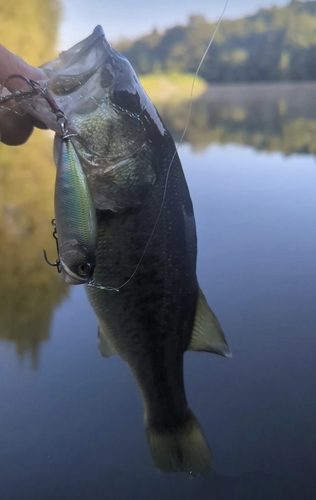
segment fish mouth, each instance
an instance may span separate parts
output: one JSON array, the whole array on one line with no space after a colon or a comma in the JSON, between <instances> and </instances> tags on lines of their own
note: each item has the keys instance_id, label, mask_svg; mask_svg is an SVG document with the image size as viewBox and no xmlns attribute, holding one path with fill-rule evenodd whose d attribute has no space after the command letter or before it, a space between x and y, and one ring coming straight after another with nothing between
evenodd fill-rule
<instances>
[{"instance_id":1,"label":"fish mouth","mask_svg":"<svg viewBox=\"0 0 316 500\"><path fill-rule=\"evenodd\" d=\"M97 25L94 29L91 35L90 35L84 39L73 46L69 50L61 52L60 56L62 59L62 55L67 53L72 55L73 56L78 53L82 51L83 47L86 50L90 50L91 46L99 39L97 38L104 37L105 39L105 34L103 29L101 25Z\"/></svg>"},{"instance_id":2,"label":"fish mouth","mask_svg":"<svg viewBox=\"0 0 316 500\"><path fill-rule=\"evenodd\" d=\"M80 59L85 52L90 52L98 40L99 38L103 38L107 45L108 45L102 26L98 25L93 31L92 34L87 37L67 50L60 53L58 57L43 64L40 67L45 70L49 77L50 76L62 69L64 70L70 66L77 65Z\"/></svg>"},{"instance_id":3,"label":"fish mouth","mask_svg":"<svg viewBox=\"0 0 316 500\"><path fill-rule=\"evenodd\" d=\"M49 91L59 107L71 124L73 115L87 115L103 104L114 109L114 114L121 113L139 120L140 115L145 112L155 124L163 137L165 129L152 103L143 89L131 65L127 59L113 48L107 40L102 26L98 25L89 36L69 49L60 53L58 57L39 66L45 71L47 77L46 82ZM58 132L55 116L51 116L50 108L45 124ZM40 118L44 121L42 114Z\"/></svg>"}]
</instances>

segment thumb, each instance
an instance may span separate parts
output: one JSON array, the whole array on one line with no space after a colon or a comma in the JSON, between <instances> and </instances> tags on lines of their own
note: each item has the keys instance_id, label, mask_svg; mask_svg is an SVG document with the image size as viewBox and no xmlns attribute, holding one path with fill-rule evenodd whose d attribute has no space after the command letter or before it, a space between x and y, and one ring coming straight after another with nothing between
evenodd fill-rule
<instances>
[{"instance_id":1,"label":"thumb","mask_svg":"<svg viewBox=\"0 0 316 500\"><path fill-rule=\"evenodd\" d=\"M30 65L26 63L23 59L11 52L2 45L0 43L0 83L3 85L8 77L13 74L20 74L30 79L41 80L46 78L45 72L41 69ZM27 83L19 79L11 79L6 83L6 87L11 91L19 90L28 88Z\"/></svg>"}]
</instances>

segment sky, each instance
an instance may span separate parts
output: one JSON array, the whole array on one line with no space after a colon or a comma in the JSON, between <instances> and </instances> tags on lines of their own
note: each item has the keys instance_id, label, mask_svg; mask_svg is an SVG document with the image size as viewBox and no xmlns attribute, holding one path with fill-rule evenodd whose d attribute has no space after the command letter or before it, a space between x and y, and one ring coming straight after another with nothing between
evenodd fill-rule
<instances>
[{"instance_id":1,"label":"sky","mask_svg":"<svg viewBox=\"0 0 316 500\"><path fill-rule=\"evenodd\" d=\"M115 41L122 38L133 38L151 31L155 26L159 31L178 23L184 24L190 14L202 14L209 20L217 20L220 16L225 4L225 0L156 0L152 1L144 0L62 0L63 10L63 16L59 36L58 50L65 50L90 34L96 25L101 24L109 41ZM236 18L255 13L258 9L274 5L281 6L287 4L289 0L228 0L228 4L224 18Z\"/></svg>"}]
</instances>

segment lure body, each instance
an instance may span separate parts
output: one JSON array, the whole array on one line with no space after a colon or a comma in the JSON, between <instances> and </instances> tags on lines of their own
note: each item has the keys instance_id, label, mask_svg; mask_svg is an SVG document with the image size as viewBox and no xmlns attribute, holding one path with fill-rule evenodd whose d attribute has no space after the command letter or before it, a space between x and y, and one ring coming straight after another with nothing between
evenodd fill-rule
<instances>
[{"instance_id":1,"label":"lure body","mask_svg":"<svg viewBox=\"0 0 316 500\"><path fill-rule=\"evenodd\" d=\"M86 176L83 170L79 159L70 137L65 135L64 137L56 136L54 148L59 152L56 159L57 171L55 189L55 216L59 250L60 265L66 282L73 284L80 284L89 282L92 278L95 265L95 255L97 239L96 211Z\"/></svg>"}]
</instances>

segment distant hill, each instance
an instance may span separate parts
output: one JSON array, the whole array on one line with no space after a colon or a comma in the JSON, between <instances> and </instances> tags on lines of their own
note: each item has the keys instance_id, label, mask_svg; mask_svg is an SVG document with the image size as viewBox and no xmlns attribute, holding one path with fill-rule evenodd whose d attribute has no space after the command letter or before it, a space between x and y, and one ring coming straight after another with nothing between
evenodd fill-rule
<instances>
[{"instance_id":1,"label":"distant hill","mask_svg":"<svg viewBox=\"0 0 316 500\"><path fill-rule=\"evenodd\" d=\"M260 10L254 15L235 20L224 20L221 25L199 75L209 82L275 81L280 80L316 80L316 1L301 2L296 0L283 7L275 7ZM155 30L151 33L131 42L125 41L117 45L118 50L127 56L137 73L142 74L166 71L174 71L186 73L195 73L204 51L215 29L215 24L208 22L203 16L195 15L189 18L187 25L177 25L161 33Z\"/></svg>"}]
</instances>

